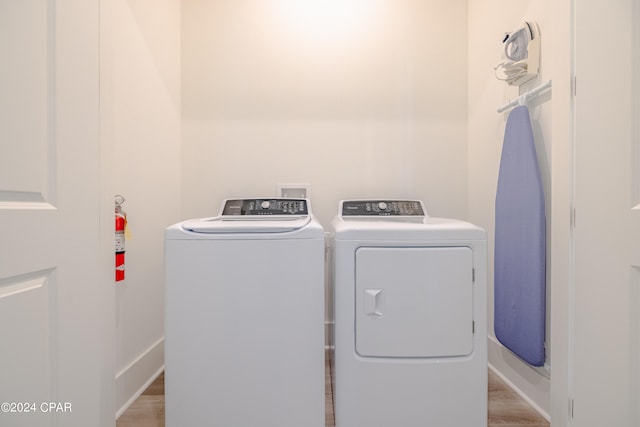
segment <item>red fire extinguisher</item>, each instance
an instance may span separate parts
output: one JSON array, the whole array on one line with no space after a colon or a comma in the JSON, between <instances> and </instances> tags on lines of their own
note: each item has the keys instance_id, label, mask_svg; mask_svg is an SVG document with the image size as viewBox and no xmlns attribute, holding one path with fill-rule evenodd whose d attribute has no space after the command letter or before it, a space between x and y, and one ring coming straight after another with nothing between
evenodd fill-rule
<instances>
[{"instance_id":1,"label":"red fire extinguisher","mask_svg":"<svg viewBox=\"0 0 640 427\"><path fill-rule=\"evenodd\" d=\"M122 209L122 205L125 201L124 197L120 195L116 195L115 198L115 282L123 281L125 278L125 230L127 221L126 216L126 212Z\"/></svg>"}]
</instances>

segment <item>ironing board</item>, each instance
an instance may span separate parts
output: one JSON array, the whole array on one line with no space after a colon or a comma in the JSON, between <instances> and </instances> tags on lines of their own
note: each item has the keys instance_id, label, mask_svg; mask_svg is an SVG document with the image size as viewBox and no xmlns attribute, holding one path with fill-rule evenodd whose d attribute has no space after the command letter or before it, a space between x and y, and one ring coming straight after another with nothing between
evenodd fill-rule
<instances>
[{"instance_id":1,"label":"ironing board","mask_svg":"<svg viewBox=\"0 0 640 427\"><path fill-rule=\"evenodd\" d=\"M532 366L543 366L545 359L546 256L546 223L544 194L539 171L529 113L527 106L518 106L510 112L506 126L499 173L495 206L495 239L494 326L496 336L501 343Z\"/></svg>"}]
</instances>

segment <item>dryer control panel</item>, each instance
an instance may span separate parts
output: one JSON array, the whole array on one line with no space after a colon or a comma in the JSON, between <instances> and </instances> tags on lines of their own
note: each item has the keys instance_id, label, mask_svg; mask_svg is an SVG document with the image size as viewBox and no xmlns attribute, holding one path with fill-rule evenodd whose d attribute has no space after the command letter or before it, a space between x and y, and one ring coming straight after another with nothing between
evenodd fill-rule
<instances>
[{"instance_id":1,"label":"dryer control panel","mask_svg":"<svg viewBox=\"0 0 640 427\"><path fill-rule=\"evenodd\" d=\"M280 216L287 215L294 215L298 216L305 215L309 215L307 199L272 198L274 199L243 199L225 200L221 216L251 216L276 215Z\"/></svg>"},{"instance_id":2,"label":"dryer control panel","mask_svg":"<svg viewBox=\"0 0 640 427\"><path fill-rule=\"evenodd\" d=\"M352 216L388 216L421 217L425 217L425 212L421 201L413 200L350 200L342 202L342 209L341 216L345 217Z\"/></svg>"}]
</instances>

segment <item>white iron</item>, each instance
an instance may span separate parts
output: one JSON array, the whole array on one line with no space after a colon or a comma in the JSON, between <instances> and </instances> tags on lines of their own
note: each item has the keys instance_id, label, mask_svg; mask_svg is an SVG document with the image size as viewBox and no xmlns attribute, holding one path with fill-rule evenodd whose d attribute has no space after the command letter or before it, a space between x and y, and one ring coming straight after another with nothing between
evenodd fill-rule
<instances>
[{"instance_id":1,"label":"white iron","mask_svg":"<svg viewBox=\"0 0 640 427\"><path fill-rule=\"evenodd\" d=\"M515 85L519 86L537 76L539 67L540 39L540 34L539 29L536 23L530 21L524 23L513 31L505 35L503 41L502 61L495 67L496 77L500 80L506 81L509 85Z\"/></svg>"}]
</instances>

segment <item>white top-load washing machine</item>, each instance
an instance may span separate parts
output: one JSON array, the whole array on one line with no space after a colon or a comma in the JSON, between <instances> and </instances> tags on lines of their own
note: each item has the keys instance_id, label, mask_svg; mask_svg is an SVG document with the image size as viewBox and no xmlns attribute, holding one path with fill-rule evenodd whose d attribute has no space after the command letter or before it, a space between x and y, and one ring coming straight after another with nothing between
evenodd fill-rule
<instances>
[{"instance_id":1,"label":"white top-load washing machine","mask_svg":"<svg viewBox=\"0 0 640 427\"><path fill-rule=\"evenodd\" d=\"M334 235L335 365L335 427L426 427L487 427L487 416L486 235L483 229L466 222L428 217L422 202L411 200L353 200L340 202L338 216L333 220Z\"/></svg>"},{"instance_id":2,"label":"white top-load washing machine","mask_svg":"<svg viewBox=\"0 0 640 427\"><path fill-rule=\"evenodd\" d=\"M165 373L166 427L251 427L321 427L325 426L324 351L324 232L312 215L308 199L258 199L226 200L218 217L184 221L169 227L165 234Z\"/></svg>"}]
</instances>

